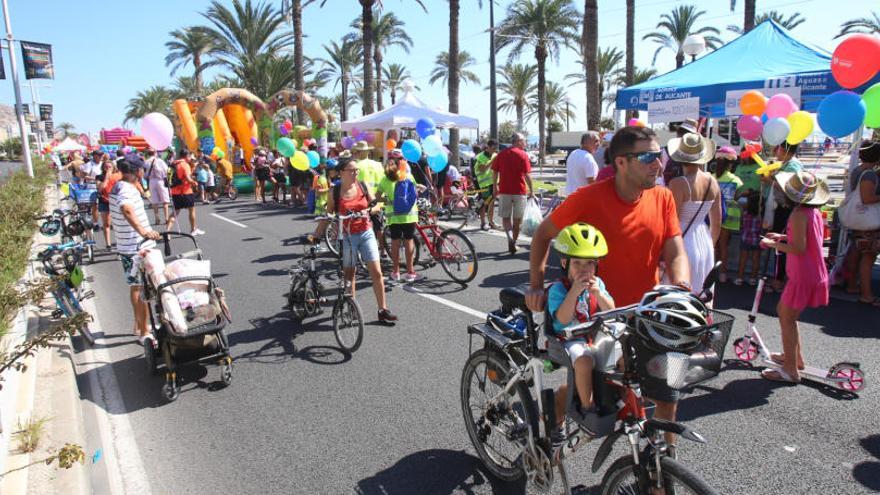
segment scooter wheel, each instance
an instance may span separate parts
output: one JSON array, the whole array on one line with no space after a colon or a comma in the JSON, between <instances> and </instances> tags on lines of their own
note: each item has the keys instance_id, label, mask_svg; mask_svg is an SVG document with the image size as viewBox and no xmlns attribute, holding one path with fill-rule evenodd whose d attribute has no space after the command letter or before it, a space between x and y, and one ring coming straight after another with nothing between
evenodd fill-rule
<instances>
[{"instance_id":1,"label":"scooter wheel","mask_svg":"<svg viewBox=\"0 0 880 495\"><path fill-rule=\"evenodd\" d=\"M849 364L836 364L829 373L830 377L839 380L835 383L838 388L851 392L859 392L864 388L865 384L863 371L859 368Z\"/></svg>"},{"instance_id":2,"label":"scooter wheel","mask_svg":"<svg viewBox=\"0 0 880 495\"><path fill-rule=\"evenodd\" d=\"M758 357L758 348L756 343L750 339L745 337L737 338L733 345L737 359L747 362L752 362Z\"/></svg>"}]
</instances>

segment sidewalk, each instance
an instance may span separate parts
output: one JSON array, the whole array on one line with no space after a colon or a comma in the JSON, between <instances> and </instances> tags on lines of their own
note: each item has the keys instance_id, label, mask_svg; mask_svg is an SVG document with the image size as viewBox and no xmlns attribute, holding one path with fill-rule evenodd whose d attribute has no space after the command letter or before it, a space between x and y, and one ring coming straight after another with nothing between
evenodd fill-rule
<instances>
[{"instance_id":1,"label":"sidewalk","mask_svg":"<svg viewBox=\"0 0 880 495\"><path fill-rule=\"evenodd\" d=\"M86 436L74 365L70 338L66 338L38 351L25 361L27 368L25 372L7 371L0 398L0 494L91 494L87 465L77 464L70 469L57 468L57 462L47 466L44 461L66 442L86 447ZM20 311L13 328L0 344L8 350L46 327L51 309L43 310L38 307L25 307ZM38 418L47 418L37 449L29 454L18 451L18 443L13 436L18 429L16 425ZM46 188L46 213L58 207L58 194L54 187ZM32 240L31 260L42 245L50 240L36 232ZM23 280L29 280L41 277L30 265ZM53 297L49 296L40 304L47 309L54 306Z\"/></svg>"}]
</instances>

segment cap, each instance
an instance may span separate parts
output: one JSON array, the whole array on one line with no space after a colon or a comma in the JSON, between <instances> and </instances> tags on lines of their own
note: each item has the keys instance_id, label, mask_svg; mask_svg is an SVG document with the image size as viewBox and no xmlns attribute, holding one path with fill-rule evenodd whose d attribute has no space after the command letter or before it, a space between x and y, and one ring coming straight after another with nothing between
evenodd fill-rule
<instances>
[{"instance_id":1,"label":"cap","mask_svg":"<svg viewBox=\"0 0 880 495\"><path fill-rule=\"evenodd\" d=\"M121 173L126 174L132 174L136 173L140 169L145 168L145 164L143 160L137 155L133 154L129 154L123 159L118 162L117 167Z\"/></svg>"}]
</instances>

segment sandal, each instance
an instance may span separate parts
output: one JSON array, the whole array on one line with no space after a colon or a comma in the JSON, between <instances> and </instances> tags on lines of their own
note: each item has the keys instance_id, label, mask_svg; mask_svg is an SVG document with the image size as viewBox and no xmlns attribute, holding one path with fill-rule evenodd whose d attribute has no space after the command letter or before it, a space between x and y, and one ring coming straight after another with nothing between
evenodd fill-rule
<instances>
[{"instance_id":1,"label":"sandal","mask_svg":"<svg viewBox=\"0 0 880 495\"><path fill-rule=\"evenodd\" d=\"M794 378L787 373L784 369L780 368L774 369L766 369L761 372L762 378L772 381L789 384L793 384L795 385L800 383L800 378Z\"/></svg>"},{"instance_id":2,"label":"sandal","mask_svg":"<svg viewBox=\"0 0 880 495\"><path fill-rule=\"evenodd\" d=\"M869 300L865 300L861 298L860 297L857 301L859 304L877 307L880 307L880 299L876 298L873 298Z\"/></svg>"},{"instance_id":3,"label":"sandal","mask_svg":"<svg viewBox=\"0 0 880 495\"><path fill-rule=\"evenodd\" d=\"M780 366L783 366L785 362L785 358L783 353L771 353L770 356L770 360L774 363ZM799 370L803 370L806 367L802 366L797 367Z\"/></svg>"}]
</instances>

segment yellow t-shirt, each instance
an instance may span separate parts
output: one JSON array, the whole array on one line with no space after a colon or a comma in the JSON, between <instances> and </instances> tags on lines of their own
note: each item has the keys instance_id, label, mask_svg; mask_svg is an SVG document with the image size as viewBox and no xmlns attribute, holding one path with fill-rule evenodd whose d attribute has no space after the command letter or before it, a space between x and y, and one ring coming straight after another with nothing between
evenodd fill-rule
<instances>
[{"instance_id":1,"label":"yellow t-shirt","mask_svg":"<svg viewBox=\"0 0 880 495\"><path fill-rule=\"evenodd\" d=\"M370 194L375 197L379 183L384 176L384 169L381 163L370 159L364 159L357 162L358 169L358 180L364 182L369 190Z\"/></svg>"}]
</instances>

